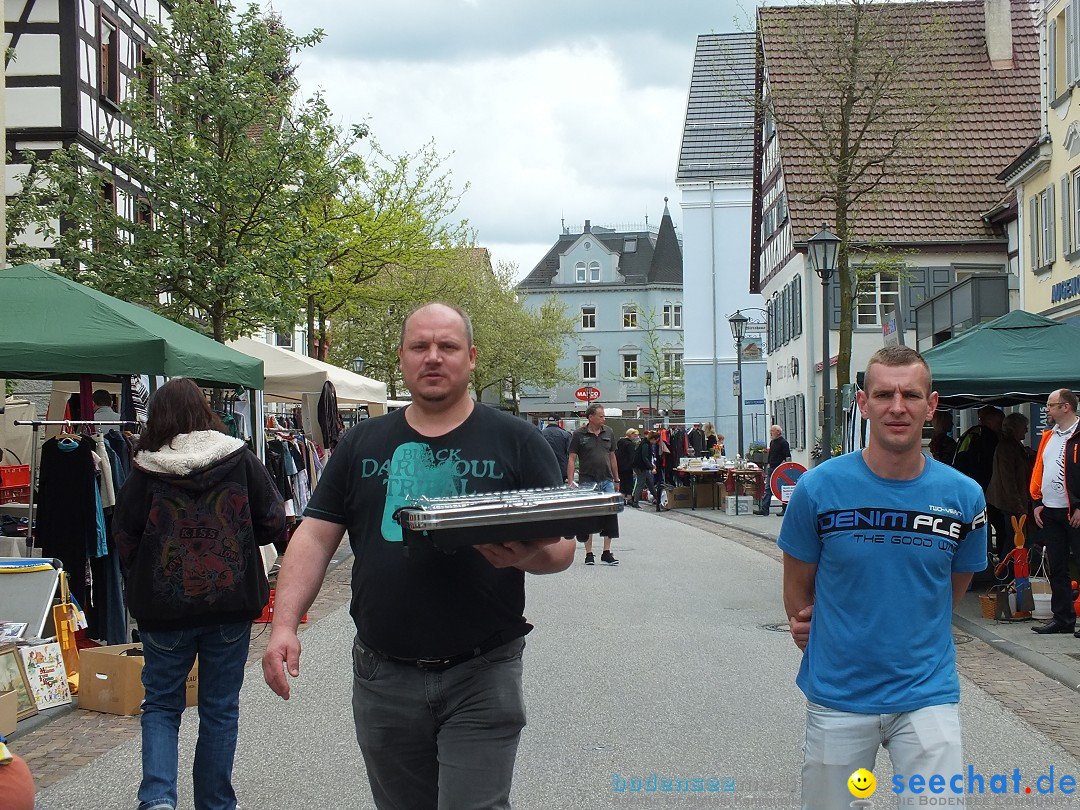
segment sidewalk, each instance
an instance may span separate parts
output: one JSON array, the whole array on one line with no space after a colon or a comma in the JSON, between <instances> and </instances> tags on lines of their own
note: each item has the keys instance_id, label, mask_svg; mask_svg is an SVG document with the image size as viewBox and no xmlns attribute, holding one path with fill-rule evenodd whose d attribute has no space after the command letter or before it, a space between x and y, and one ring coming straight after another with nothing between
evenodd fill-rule
<instances>
[{"instance_id":1,"label":"sidewalk","mask_svg":"<svg viewBox=\"0 0 1080 810\"><path fill-rule=\"evenodd\" d=\"M1006 623L983 618L979 597L993 582L979 582L966 594L954 613L953 624L958 631L975 637L1076 692L1080 692L1080 641L1070 634L1040 635L1031 631L1032 626L1042 624L1041 620ZM752 514L732 516L718 510L700 509L679 509L666 513L723 525L775 543L782 523L776 509L767 517Z\"/></svg>"}]
</instances>

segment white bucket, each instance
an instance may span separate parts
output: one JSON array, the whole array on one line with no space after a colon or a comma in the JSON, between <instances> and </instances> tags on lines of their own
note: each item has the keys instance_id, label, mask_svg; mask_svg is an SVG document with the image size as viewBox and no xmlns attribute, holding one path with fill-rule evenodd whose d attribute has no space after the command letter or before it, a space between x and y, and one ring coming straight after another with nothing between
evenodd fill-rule
<instances>
[{"instance_id":1,"label":"white bucket","mask_svg":"<svg viewBox=\"0 0 1080 810\"><path fill-rule=\"evenodd\" d=\"M1048 620L1052 618L1051 601L1052 595L1048 593L1034 593L1033 591L1032 595L1034 603L1034 609L1032 614L1034 619Z\"/></svg>"}]
</instances>

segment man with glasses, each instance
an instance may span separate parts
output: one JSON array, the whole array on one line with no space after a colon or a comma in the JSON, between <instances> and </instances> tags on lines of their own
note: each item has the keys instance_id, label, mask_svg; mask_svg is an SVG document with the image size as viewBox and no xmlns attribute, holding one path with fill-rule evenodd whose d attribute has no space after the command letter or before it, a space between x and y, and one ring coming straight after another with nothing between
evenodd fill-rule
<instances>
[{"instance_id":1,"label":"man with glasses","mask_svg":"<svg viewBox=\"0 0 1080 810\"><path fill-rule=\"evenodd\" d=\"M1051 425L1042 436L1030 484L1030 491L1034 504L1033 514L1036 525L1041 529L1040 538L1045 545L1049 570L1052 617L1046 624L1032 628L1035 633L1046 634L1074 632L1076 618L1071 595L1071 580L1068 568L1070 554L1080 560L1080 462L1080 432L1076 431L1080 419L1077 415L1078 398L1070 389L1059 389L1048 395L1046 407L1048 421Z\"/></svg>"}]
</instances>

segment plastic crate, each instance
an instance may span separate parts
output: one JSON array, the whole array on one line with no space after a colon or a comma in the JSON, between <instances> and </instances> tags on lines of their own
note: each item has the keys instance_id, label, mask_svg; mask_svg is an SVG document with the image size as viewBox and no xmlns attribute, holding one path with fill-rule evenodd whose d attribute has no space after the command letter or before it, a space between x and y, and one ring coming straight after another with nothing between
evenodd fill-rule
<instances>
[{"instance_id":1,"label":"plastic crate","mask_svg":"<svg viewBox=\"0 0 1080 810\"><path fill-rule=\"evenodd\" d=\"M13 466L0 466L0 487L6 488L15 487L24 487L29 485L30 481L30 470L28 465L17 465Z\"/></svg>"},{"instance_id":2,"label":"plastic crate","mask_svg":"<svg viewBox=\"0 0 1080 810\"><path fill-rule=\"evenodd\" d=\"M29 484L22 486L6 486L0 487L0 504L13 503L28 503L30 492Z\"/></svg>"}]
</instances>

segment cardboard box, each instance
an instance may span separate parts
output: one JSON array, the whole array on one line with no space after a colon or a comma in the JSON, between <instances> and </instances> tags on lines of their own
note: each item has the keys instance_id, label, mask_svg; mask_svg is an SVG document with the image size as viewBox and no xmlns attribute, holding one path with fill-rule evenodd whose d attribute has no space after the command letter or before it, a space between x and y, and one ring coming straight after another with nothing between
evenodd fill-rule
<instances>
[{"instance_id":1,"label":"cardboard box","mask_svg":"<svg viewBox=\"0 0 1080 810\"><path fill-rule=\"evenodd\" d=\"M667 490L667 505L669 509L691 508L691 491L689 487L685 486L676 486Z\"/></svg>"},{"instance_id":2,"label":"cardboard box","mask_svg":"<svg viewBox=\"0 0 1080 810\"><path fill-rule=\"evenodd\" d=\"M748 515L752 514L754 508L753 503L753 498L749 496L740 496L737 497L729 495L725 500L725 511L727 515L735 516L737 505L739 515Z\"/></svg>"},{"instance_id":3,"label":"cardboard box","mask_svg":"<svg viewBox=\"0 0 1080 810\"><path fill-rule=\"evenodd\" d=\"M141 676L144 661L142 655L125 655L126 650L141 649L142 644L124 644L119 645L84 649L80 651L80 685L78 702L79 708L120 715L140 715L144 693ZM195 706L198 701L198 660L187 677L186 706Z\"/></svg>"},{"instance_id":4,"label":"cardboard box","mask_svg":"<svg viewBox=\"0 0 1080 810\"><path fill-rule=\"evenodd\" d=\"M16 692L12 690L0 694L0 735L6 736L14 733L17 723L17 707L18 701Z\"/></svg>"},{"instance_id":5,"label":"cardboard box","mask_svg":"<svg viewBox=\"0 0 1080 810\"><path fill-rule=\"evenodd\" d=\"M714 507L721 510L723 507L723 502L722 498L724 493L722 485L718 487L716 481L708 479L697 484L697 497L695 505L697 509L710 509Z\"/></svg>"}]
</instances>

